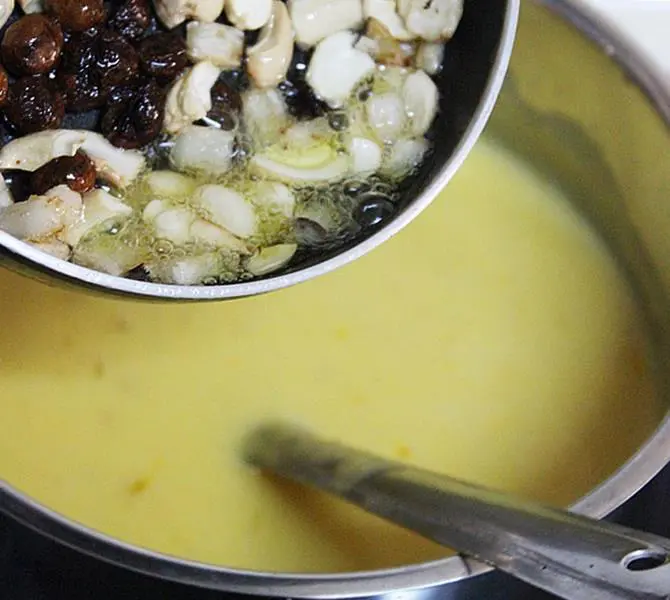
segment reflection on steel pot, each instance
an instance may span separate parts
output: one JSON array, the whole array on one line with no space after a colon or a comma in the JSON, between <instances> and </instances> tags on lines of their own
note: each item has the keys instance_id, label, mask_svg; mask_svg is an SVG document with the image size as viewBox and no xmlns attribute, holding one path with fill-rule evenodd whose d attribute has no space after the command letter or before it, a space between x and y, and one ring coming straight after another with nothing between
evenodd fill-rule
<instances>
[{"instance_id":1,"label":"reflection on steel pot","mask_svg":"<svg viewBox=\"0 0 670 600\"><path fill-rule=\"evenodd\" d=\"M649 325L659 393L666 401L670 400L670 256L670 215L666 201L670 197L669 138L670 97L635 53L595 19L565 0L548 0L524 4L519 35L509 77L487 133L502 141L566 188L578 209L599 231L630 280ZM527 597L526 589L479 563L458 558L385 571L327 576L289 576L232 570L179 560L131 547L70 522L5 485L0 487L0 508L35 529L94 556L151 575L215 589L261 595L320 598L391 595L395 598L434 597L457 600ZM600 519L623 504L661 469L670 457L670 421L666 420L655 433L621 469L575 505L577 511Z\"/></svg>"}]
</instances>

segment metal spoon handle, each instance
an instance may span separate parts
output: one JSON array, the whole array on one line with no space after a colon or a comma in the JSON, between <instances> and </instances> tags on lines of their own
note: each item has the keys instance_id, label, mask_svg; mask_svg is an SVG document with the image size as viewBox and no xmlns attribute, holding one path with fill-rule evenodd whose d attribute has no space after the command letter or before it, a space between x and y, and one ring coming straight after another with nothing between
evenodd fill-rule
<instances>
[{"instance_id":1,"label":"metal spoon handle","mask_svg":"<svg viewBox=\"0 0 670 600\"><path fill-rule=\"evenodd\" d=\"M366 510L442 544L490 564L528 583L569 600L633 600L670 599L670 540L521 500L441 475L391 461L320 439L301 429L283 424L268 424L257 429L247 438L244 449L245 459L255 466L336 495Z\"/></svg>"}]
</instances>

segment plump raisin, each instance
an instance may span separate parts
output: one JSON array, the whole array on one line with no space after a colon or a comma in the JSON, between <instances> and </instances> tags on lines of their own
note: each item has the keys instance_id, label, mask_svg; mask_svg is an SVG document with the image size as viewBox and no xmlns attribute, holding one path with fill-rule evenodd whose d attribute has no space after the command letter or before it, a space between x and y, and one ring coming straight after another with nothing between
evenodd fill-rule
<instances>
[{"instance_id":1,"label":"plump raisin","mask_svg":"<svg viewBox=\"0 0 670 600\"><path fill-rule=\"evenodd\" d=\"M148 74L164 81L172 80L180 74L188 64L185 42L182 36L174 32L163 32L149 36L142 41L139 47L139 52L142 69Z\"/></svg>"},{"instance_id":2,"label":"plump raisin","mask_svg":"<svg viewBox=\"0 0 670 600\"><path fill-rule=\"evenodd\" d=\"M92 28L100 24L105 18L105 12L103 4L103 0L45 0L45 8L47 12L57 17L63 28L70 31L81 32Z\"/></svg>"},{"instance_id":3,"label":"plump raisin","mask_svg":"<svg viewBox=\"0 0 670 600\"><path fill-rule=\"evenodd\" d=\"M30 181L31 193L40 195L57 186L64 184L74 191L82 194L92 189L96 181L96 170L94 165L87 155L78 151L74 156L65 156L56 158L46 164L32 174Z\"/></svg>"},{"instance_id":4,"label":"plump raisin","mask_svg":"<svg viewBox=\"0 0 670 600\"><path fill-rule=\"evenodd\" d=\"M101 33L94 42L96 53L96 67L103 87L107 88L129 82L137 72L139 63L137 53L132 45L125 40L119 33L107 30Z\"/></svg>"},{"instance_id":5,"label":"plump raisin","mask_svg":"<svg viewBox=\"0 0 670 600\"><path fill-rule=\"evenodd\" d=\"M43 74L54 68L59 61L64 42L63 33L60 26L55 20L40 14L30 14L22 17L9 26L5 33L1 47L2 59L6 68L17 75Z\"/></svg>"},{"instance_id":6,"label":"plump raisin","mask_svg":"<svg viewBox=\"0 0 670 600\"><path fill-rule=\"evenodd\" d=\"M63 54L62 63L57 76L58 83L66 98L68 110L75 112L87 111L104 105L105 97L97 71L96 64L96 51L94 43L94 37L86 34L74 35L66 44Z\"/></svg>"},{"instance_id":7,"label":"plump raisin","mask_svg":"<svg viewBox=\"0 0 670 600\"><path fill-rule=\"evenodd\" d=\"M84 112L102 107L106 101L106 94L103 90L98 79L94 77L88 72L83 71L78 73L60 73L58 79L60 88L65 96L68 110L72 112Z\"/></svg>"},{"instance_id":8,"label":"plump raisin","mask_svg":"<svg viewBox=\"0 0 670 600\"><path fill-rule=\"evenodd\" d=\"M64 116L65 108L64 100L61 94L45 76L34 76L21 78L10 85L7 101L4 107L4 111L8 121L19 134L24 135L50 129L57 129L61 124Z\"/></svg>"},{"instance_id":9,"label":"plump raisin","mask_svg":"<svg viewBox=\"0 0 670 600\"><path fill-rule=\"evenodd\" d=\"M211 90L212 107L207 115L208 119L217 123L220 128L227 130L231 130L235 129L238 119L238 115L242 105L240 93L223 81L218 80Z\"/></svg>"},{"instance_id":10,"label":"plump raisin","mask_svg":"<svg viewBox=\"0 0 670 600\"><path fill-rule=\"evenodd\" d=\"M109 27L130 40L139 40L151 25L151 9L149 4L149 0L124 0L108 22Z\"/></svg>"},{"instance_id":11,"label":"plump raisin","mask_svg":"<svg viewBox=\"0 0 670 600\"><path fill-rule=\"evenodd\" d=\"M165 92L154 80L148 80L126 90L116 90L114 98L114 102L110 104L101 122L101 128L103 133L111 143L118 147L129 149L144 146L154 140L160 133L164 117Z\"/></svg>"},{"instance_id":12,"label":"plump raisin","mask_svg":"<svg viewBox=\"0 0 670 600\"><path fill-rule=\"evenodd\" d=\"M103 107L114 86L131 82L138 71L138 60L136 50L119 34L108 30L100 32L89 32L72 36L65 46L62 63L58 73L59 85L66 95L68 110L75 112L80 112Z\"/></svg>"}]
</instances>

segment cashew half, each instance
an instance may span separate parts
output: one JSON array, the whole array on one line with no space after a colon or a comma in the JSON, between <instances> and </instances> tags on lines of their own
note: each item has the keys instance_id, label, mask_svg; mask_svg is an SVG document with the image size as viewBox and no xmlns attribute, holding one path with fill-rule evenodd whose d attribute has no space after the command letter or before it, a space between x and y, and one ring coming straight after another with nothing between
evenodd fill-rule
<instances>
[{"instance_id":1,"label":"cashew half","mask_svg":"<svg viewBox=\"0 0 670 600\"><path fill-rule=\"evenodd\" d=\"M215 175L222 175L230 169L233 157L235 136L231 132L219 129L194 125L190 125L181 132L176 138L170 157L173 164L178 170L197 171Z\"/></svg>"},{"instance_id":2,"label":"cashew half","mask_svg":"<svg viewBox=\"0 0 670 600\"><path fill-rule=\"evenodd\" d=\"M83 195L83 207L81 218L65 230L62 236L62 240L72 247L76 246L82 238L99 226L108 221L126 219L133 213L132 208L102 189L94 189Z\"/></svg>"},{"instance_id":3,"label":"cashew half","mask_svg":"<svg viewBox=\"0 0 670 600\"><path fill-rule=\"evenodd\" d=\"M42 196L31 196L28 200L14 204L4 209L0 215L0 229L24 241L46 241L59 235L66 228L74 224L80 218L82 207L82 200L81 195L71 190L66 185L60 185L50 190Z\"/></svg>"},{"instance_id":4,"label":"cashew half","mask_svg":"<svg viewBox=\"0 0 670 600\"><path fill-rule=\"evenodd\" d=\"M354 137L347 143L347 149L351 157L352 168L353 172L358 174L373 173L379 168L382 162L382 149L375 141L362 137Z\"/></svg>"},{"instance_id":5,"label":"cashew half","mask_svg":"<svg viewBox=\"0 0 670 600\"><path fill-rule=\"evenodd\" d=\"M145 167L145 158L140 151L120 149L114 146L100 134L85 130L49 130L15 139L0 150L0 169L14 169L26 171L35 171L55 158L62 156L72 156L80 149L88 155L94 163L100 177L119 187L124 187L131 183Z\"/></svg>"},{"instance_id":6,"label":"cashew half","mask_svg":"<svg viewBox=\"0 0 670 600\"><path fill-rule=\"evenodd\" d=\"M199 243L214 247L227 249L240 254L248 254L249 250L246 243L222 227L198 216L196 212L190 207L178 206L163 200L153 200L145 208L143 212L143 220L154 228L156 235L179 244L188 243Z\"/></svg>"},{"instance_id":7,"label":"cashew half","mask_svg":"<svg viewBox=\"0 0 670 600\"><path fill-rule=\"evenodd\" d=\"M85 138L81 146L81 150L88 155L93 162L99 177L116 187L127 187L139 176L146 166L146 161L142 152L135 150L124 150L116 147L100 134L89 131L81 131Z\"/></svg>"},{"instance_id":8,"label":"cashew half","mask_svg":"<svg viewBox=\"0 0 670 600\"><path fill-rule=\"evenodd\" d=\"M233 27L217 23L204 23L192 21L188 24L186 40L188 56L193 62L208 61L216 66L223 68L235 68L240 66L244 47L244 36L243 32Z\"/></svg>"},{"instance_id":9,"label":"cashew half","mask_svg":"<svg viewBox=\"0 0 670 600\"><path fill-rule=\"evenodd\" d=\"M14 9L15 4L13 0L0 0L0 27L4 26L11 15Z\"/></svg>"},{"instance_id":10,"label":"cashew half","mask_svg":"<svg viewBox=\"0 0 670 600\"><path fill-rule=\"evenodd\" d=\"M345 30L361 28L363 21L363 8L360 0L288 0L288 7L290 15L296 34L296 42L303 47L311 47L332 34Z\"/></svg>"},{"instance_id":11,"label":"cashew half","mask_svg":"<svg viewBox=\"0 0 670 600\"><path fill-rule=\"evenodd\" d=\"M62 260L69 260L71 253L71 249L67 244L57 239L50 238L49 240L33 242L31 241L27 242L34 247L44 252Z\"/></svg>"},{"instance_id":12,"label":"cashew half","mask_svg":"<svg viewBox=\"0 0 670 600\"><path fill-rule=\"evenodd\" d=\"M259 29L265 25L270 19L273 11L272 4L272 0L226 0L225 5L225 12L228 19L236 28L243 30L254 30Z\"/></svg>"},{"instance_id":13,"label":"cashew half","mask_svg":"<svg viewBox=\"0 0 670 600\"><path fill-rule=\"evenodd\" d=\"M235 236L243 239L250 237L256 233L258 228L257 216L254 207L239 193L222 185L214 184L206 184L196 190L191 200L194 206L205 214L204 218L214 224L227 230Z\"/></svg>"},{"instance_id":14,"label":"cashew half","mask_svg":"<svg viewBox=\"0 0 670 600\"><path fill-rule=\"evenodd\" d=\"M0 151L0 169L14 169L33 172L53 159L62 156L73 156L85 140L85 132L74 130L49 130L17 138L4 146Z\"/></svg>"},{"instance_id":15,"label":"cashew half","mask_svg":"<svg viewBox=\"0 0 670 600\"><path fill-rule=\"evenodd\" d=\"M363 5L364 15L366 19L374 19L383 25L388 31L389 35L398 40L403 41L409 41L417 37L406 28L403 18L397 13L395 0L364 0Z\"/></svg>"},{"instance_id":16,"label":"cashew half","mask_svg":"<svg viewBox=\"0 0 670 600\"><path fill-rule=\"evenodd\" d=\"M400 95L394 92L389 92L385 93L373 95L367 102L365 106L366 114L368 122L378 140L383 143L389 144L397 140L401 136L407 122L406 109L402 99Z\"/></svg>"},{"instance_id":17,"label":"cashew half","mask_svg":"<svg viewBox=\"0 0 670 600\"><path fill-rule=\"evenodd\" d=\"M243 119L247 129L251 136L254 148L258 150L277 141L281 134L291 123L288 110L282 95L277 89L272 88L260 90L251 88L242 95L243 109Z\"/></svg>"},{"instance_id":18,"label":"cashew half","mask_svg":"<svg viewBox=\"0 0 670 600\"><path fill-rule=\"evenodd\" d=\"M445 47L443 43L424 42L420 44L415 57L415 64L417 68L421 69L430 75L435 75L441 70L444 57Z\"/></svg>"},{"instance_id":19,"label":"cashew half","mask_svg":"<svg viewBox=\"0 0 670 600\"><path fill-rule=\"evenodd\" d=\"M431 78L424 72L420 70L409 75L405 81L402 91L405 110L410 122L410 130L413 136L418 137L424 135L430 127L437 113L439 97L438 88Z\"/></svg>"},{"instance_id":20,"label":"cashew half","mask_svg":"<svg viewBox=\"0 0 670 600\"><path fill-rule=\"evenodd\" d=\"M442 41L449 40L455 32L462 16L463 10L463 0L398 0L398 13L404 18L407 30L418 37L428 41Z\"/></svg>"},{"instance_id":21,"label":"cashew half","mask_svg":"<svg viewBox=\"0 0 670 600\"><path fill-rule=\"evenodd\" d=\"M285 164L266 154L257 154L251 160L251 167L257 173L265 177L285 182L292 185L309 185L317 183L338 181L345 177L349 171L349 157L335 154L327 160L318 165L306 167Z\"/></svg>"},{"instance_id":22,"label":"cashew half","mask_svg":"<svg viewBox=\"0 0 670 600\"><path fill-rule=\"evenodd\" d=\"M293 56L294 36L290 17L285 4L279 0L274 0L272 16L266 25L262 29L257 43L247 51L247 68L250 75L257 87L262 88L274 87L285 79L288 70Z\"/></svg>"},{"instance_id":23,"label":"cashew half","mask_svg":"<svg viewBox=\"0 0 670 600\"><path fill-rule=\"evenodd\" d=\"M411 64L415 51L415 44L411 42L400 41L398 38L394 37L386 26L375 18L368 18L365 34L356 43L355 48L364 51L374 58L378 64L399 66L405 67Z\"/></svg>"},{"instance_id":24,"label":"cashew half","mask_svg":"<svg viewBox=\"0 0 670 600\"><path fill-rule=\"evenodd\" d=\"M211 278L217 278L223 274L231 272L225 263L221 253L212 251L183 258L175 258L146 265L153 280L178 285L198 285Z\"/></svg>"},{"instance_id":25,"label":"cashew half","mask_svg":"<svg viewBox=\"0 0 670 600\"><path fill-rule=\"evenodd\" d=\"M405 175L419 165L428 151L429 145L427 141L423 138L419 139L404 138L397 141L391 146L389 154L384 159L381 169L382 173L395 177L400 177Z\"/></svg>"},{"instance_id":26,"label":"cashew half","mask_svg":"<svg viewBox=\"0 0 670 600\"><path fill-rule=\"evenodd\" d=\"M219 76L221 70L211 62L203 61L184 72L174 84L168 93L165 107L164 128L168 133L177 133L194 122L204 118L212 107L211 90Z\"/></svg>"},{"instance_id":27,"label":"cashew half","mask_svg":"<svg viewBox=\"0 0 670 600\"><path fill-rule=\"evenodd\" d=\"M22 10L27 14L44 12L45 8L43 0L17 0Z\"/></svg>"},{"instance_id":28,"label":"cashew half","mask_svg":"<svg viewBox=\"0 0 670 600\"><path fill-rule=\"evenodd\" d=\"M354 48L357 35L349 31L341 31L330 36L320 42L317 46L310 63L306 77L307 81L318 97L334 108L342 107L358 83L375 69L375 62L368 54Z\"/></svg>"},{"instance_id":29,"label":"cashew half","mask_svg":"<svg viewBox=\"0 0 670 600\"><path fill-rule=\"evenodd\" d=\"M207 22L214 22L220 16L223 11L224 5L224 0L154 0L154 7L159 18L166 27L171 29L179 25L189 19Z\"/></svg>"},{"instance_id":30,"label":"cashew half","mask_svg":"<svg viewBox=\"0 0 670 600\"><path fill-rule=\"evenodd\" d=\"M281 244L260 249L247 261L246 267L249 272L256 276L262 276L278 270L287 264L292 258L297 250L297 244Z\"/></svg>"}]
</instances>

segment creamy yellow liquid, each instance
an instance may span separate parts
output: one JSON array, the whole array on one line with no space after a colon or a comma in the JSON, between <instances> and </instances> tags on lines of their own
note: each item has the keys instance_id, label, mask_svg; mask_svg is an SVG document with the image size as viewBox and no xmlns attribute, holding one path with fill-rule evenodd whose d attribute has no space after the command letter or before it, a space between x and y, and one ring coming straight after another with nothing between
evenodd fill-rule
<instances>
[{"instance_id":1,"label":"creamy yellow liquid","mask_svg":"<svg viewBox=\"0 0 670 600\"><path fill-rule=\"evenodd\" d=\"M55 510L128 542L184 557L244 568L284 571L341 571L393 566L444 556L444 550L334 501L262 478L239 463L236 449L247 428L267 417L290 418L350 444L460 477L557 504L568 504L604 479L629 457L660 420L662 408L654 397L645 359L645 342L631 295L602 246L570 210L561 195L502 150L481 142L442 197L403 233L359 262L318 280L263 297L222 304L165 306L101 299L50 289L5 272L0 273L0 476Z\"/></svg>"}]
</instances>

